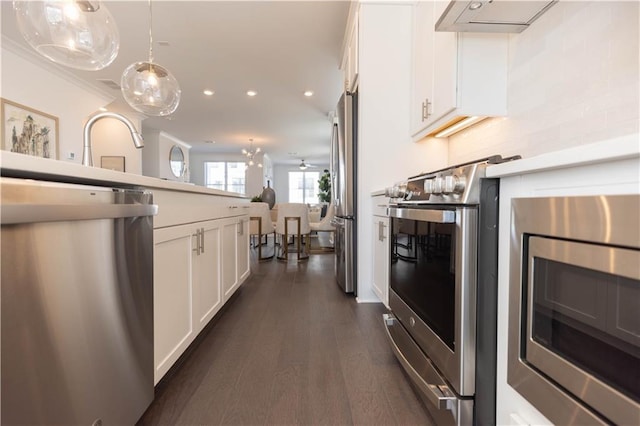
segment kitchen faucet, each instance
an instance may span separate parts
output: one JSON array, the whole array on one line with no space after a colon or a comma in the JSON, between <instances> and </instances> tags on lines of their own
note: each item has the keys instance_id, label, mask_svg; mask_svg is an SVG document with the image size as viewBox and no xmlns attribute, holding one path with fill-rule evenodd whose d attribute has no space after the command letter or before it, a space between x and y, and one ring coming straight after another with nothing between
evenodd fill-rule
<instances>
[{"instance_id":1,"label":"kitchen faucet","mask_svg":"<svg viewBox=\"0 0 640 426\"><path fill-rule=\"evenodd\" d=\"M91 144L91 130L94 124L101 119L106 118L114 118L124 123L128 128L131 134L135 147L139 149L144 147L144 141L142 135L137 130L132 122L126 117L120 114L108 111L104 112L100 112L93 115L89 118L84 127L83 148L83 153L82 164L85 166L93 166Z\"/></svg>"}]
</instances>

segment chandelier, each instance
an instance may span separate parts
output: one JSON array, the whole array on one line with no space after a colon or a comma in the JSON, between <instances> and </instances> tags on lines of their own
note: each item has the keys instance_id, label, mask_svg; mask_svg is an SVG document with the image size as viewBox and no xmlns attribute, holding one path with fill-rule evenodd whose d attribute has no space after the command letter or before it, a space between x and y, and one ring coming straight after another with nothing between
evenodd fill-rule
<instances>
[{"instance_id":1,"label":"chandelier","mask_svg":"<svg viewBox=\"0 0 640 426\"><path fill-rule=\"evenodd\" d=\"M254 148L253 145L253 139L249 139L250 143L250 147L249 150L243 148L242 150L243 156L244 154L247 158L249 160L245 163L247 167L255 165L254 156L260 152L261 152L261 148L259 147ZM258 163L257 166L261 168L262 167L263 167L262 163Z\"/></svg>"}]
</instances>

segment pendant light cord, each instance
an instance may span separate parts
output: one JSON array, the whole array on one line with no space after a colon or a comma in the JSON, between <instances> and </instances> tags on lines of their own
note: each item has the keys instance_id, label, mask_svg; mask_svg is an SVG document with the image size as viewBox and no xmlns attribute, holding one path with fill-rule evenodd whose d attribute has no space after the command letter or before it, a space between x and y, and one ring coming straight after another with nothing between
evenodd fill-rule
<instances>
[{"instance_id":1,"label":"pendant light cord","mask_svg":"<svg viewBox=\"0 0 640 426\"><path fill-rule=\"evenodd\" d=\"M152 10L152 4L151 0L149 0L149 31L149 62L153 64L153 45L152 26L153 19Z\"/></svg>"}]
</instances>

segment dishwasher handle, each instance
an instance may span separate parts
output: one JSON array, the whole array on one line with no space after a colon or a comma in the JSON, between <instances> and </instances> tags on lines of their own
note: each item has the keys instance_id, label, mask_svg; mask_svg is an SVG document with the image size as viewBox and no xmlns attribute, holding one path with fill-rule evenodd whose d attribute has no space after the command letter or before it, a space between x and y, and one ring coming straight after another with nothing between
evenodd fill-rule
<instances>
[{"instance_id":1,"label":"dishwasher handle","mask_svg":"<svg viewBox=\"0 0 640 426\"><path fill-rule=\"evenodd\" d=\"M157 214L159 206L152 204L63 204L58 205L54 204L7 204L2 206L0 214L2 225L13 224L33 223L63 221L82 220L111 219L133 217L152 216Z\"/></svg>"}]
</instances>

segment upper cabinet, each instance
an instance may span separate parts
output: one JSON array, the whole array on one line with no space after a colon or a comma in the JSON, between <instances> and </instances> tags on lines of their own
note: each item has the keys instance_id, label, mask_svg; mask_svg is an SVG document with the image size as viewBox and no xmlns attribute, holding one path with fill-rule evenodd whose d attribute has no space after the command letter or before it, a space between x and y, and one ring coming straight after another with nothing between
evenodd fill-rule
<instances>
[{"instance_id":1,"label":"upper cabinet","mask_svg":"<svg viewBox=\"0 0 640 426\"><path fill-rule=\"evenodd\" d=\"M435 32L435 24L448 5L446 1L417 1L413 7L411 97L411 136L415 141L427 136L432 136L470 117L504 116L507 112L506 92L507 74L508 36L503 34L491 34Z\"/></svg>"},{"instance_id":2,"label":"upper cabinet","mask_svg":"<svg viewBox=\"0 0 640 426\"><path fill-rule=\"evenodd\" d=\"M345 43L343 54L343 59L341 68L344 74L344 90L351 92L356 90L359 70L358 59L358 25L357 2L355 2L350 11L349 19L345 35Z\"/></svg>"}]
</instances>

